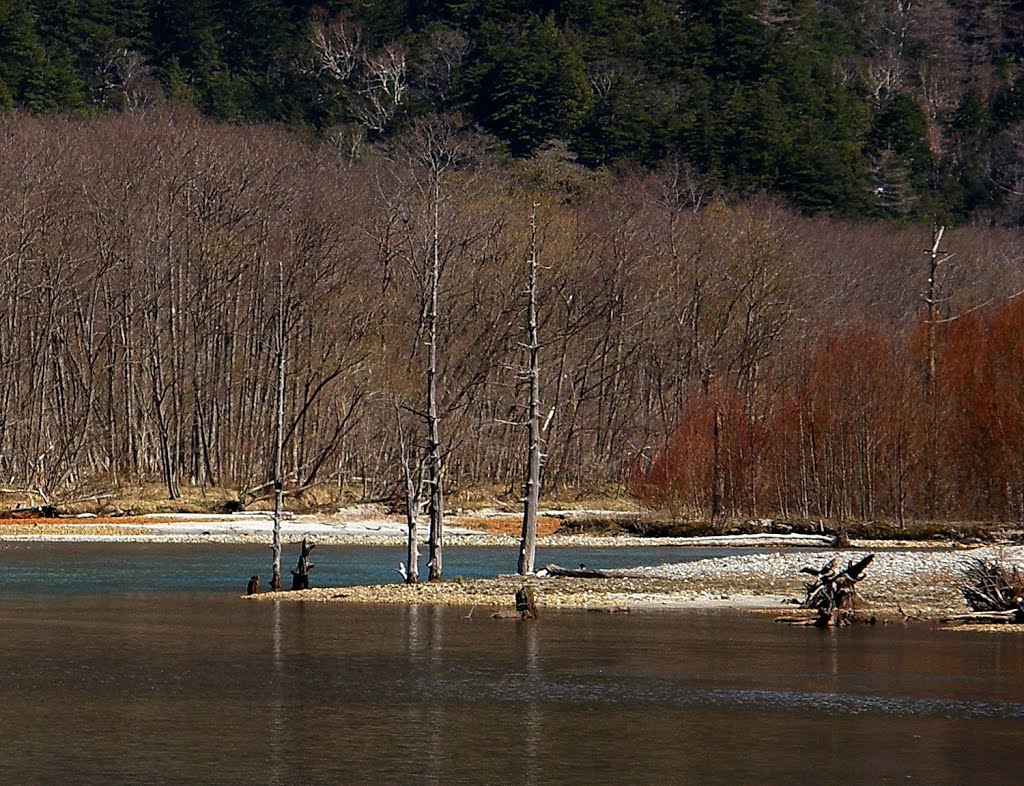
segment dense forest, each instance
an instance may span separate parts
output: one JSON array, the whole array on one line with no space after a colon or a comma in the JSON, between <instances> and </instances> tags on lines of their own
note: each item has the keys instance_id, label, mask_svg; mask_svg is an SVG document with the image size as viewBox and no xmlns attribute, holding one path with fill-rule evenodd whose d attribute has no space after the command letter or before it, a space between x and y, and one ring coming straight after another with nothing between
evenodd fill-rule
<instances>
[{"instance_id":1,"label":"dense forest","mask_svg":"<svg viewBox=\"0 0 1024 786\"><path fill-rule=\"evenodd\" d=\"M422 444L424 329L435 249L440 263L438 389L447 482L451 489L494 485L517 492L524 462L524 301L531 206L536 204L540 264L538 294L545 491L627 486L643 498L686 515L707 515L716 489L723 515L1020 518L1024 482L1024 401L1021 397L1024 268L1019 228L964 227L946 232L934 257L932 228L801 215L776 197L723 198L680 161L604 179L559 156L509 162L451 117L419 121L391 146L350 162L330 144L272 126L226 126L180 109L111 114L89 120L12 114L0 122L0 473L7 487L35 489L57 499L146 481L162 483L171 499L186 487L225 488L256 496L272 475L277 316L283 304L286 341L285 467L290 494L326 487L371 499L395 494L401 483L403 441Z\"/></svg>"},{"instance_id":2,"label":"dense forest","mask_svg":"<svg viewBox=\"0 0 1024 786\"><path fill-rule=\"evenodd\" d=\"M899 219L1020 223L1024 174L1024 3L1016 0L621 0L435 2L384 0L315 3L274 0L0 0L0 104L34 112L128 110L167 100L188 104L221 121L271 121L310 128L355 159L377 142L400 136L416 119L458 112L504 155L523 158L551 148L593 170L639 166L652 170L666 160L684 160L713 185L740 195L774 191L805 211Z\"/></svg>"},{"instance_id":3,"label":"dense forest","mask_svg":"<svg viewBox=\"0 0 1024 786\"><path fill-rule=\"evenodd\" d=\"M423 405L428 332L437 331L437 399L446 487L518 490L523 479L527 259L536 251L544 490L627 491L678 516L1024 520L1024 296L1024 75L1024 5L993 0L627 2L319 5L266 2L0 2L0 270L0 486L53 500L155 482L171 500L193 488L238 494L244 503L267 495L274 464L278 362L285 365L283 432L286 487L292 498L398 498L405 466L424 448ZM437 320L430 319L437 262Z\"/></svg>"}]
</instances>

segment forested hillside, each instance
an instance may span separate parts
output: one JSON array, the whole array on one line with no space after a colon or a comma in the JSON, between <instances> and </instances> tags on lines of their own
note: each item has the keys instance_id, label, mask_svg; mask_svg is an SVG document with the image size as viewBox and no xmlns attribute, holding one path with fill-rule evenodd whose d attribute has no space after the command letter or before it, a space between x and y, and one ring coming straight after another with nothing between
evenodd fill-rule
<instances>
[{"instance_id":1,"label":"forested hillside","mask_svg":"<svg viewBox=\"0 0 1024 786\"><path fill-rule=\"evenodd\" d=\"M327 488L376 499L396 492L402 481L402 447L422 444L426 319L435 246L440 264L438 394L448 488L498 485L515 495L522 480L524 291L531 205L537 203L545 491L627 486L645 499L690 515L707 516L714 488L726 515L1015 518L1024 515L1024 402L1021 397L1024 268L1019 228L964 227L946 233L938 253L932 311L926 308L933 228L800 215L775 197L725 200L682 163L605 179L558 157L509 162L449 118L417 123L387 149L348 163L334 146L272 126L234 127L184 112L153 109L86 120L13 114L0 120L0 472L5 488L37 490L57 500L143 482L161 483L171 499L190 486L258 495L272 476L277 315L283 302L286 344L285 463L288 493Z\"/></svg>"},{"instance_id":2,"label":"forested hillside","mask_svg":"<svg viewBox=\"0 0 1024 786\"><path fill-rule=\"evenodd\" d=\"M0 0L0 105L40 112L128 111L165 100L193 105L216 119L309 125L346 155L358 158L374 143L396 137L416 118L458 111L508 156L527 157L553 150L592 169L636 164L652 170L669 158L687 161L713 185L740 195L764 191L780 193L804 211L920 220L1020 222L1024 179L1024 3L1016 0L619 0L428 2L280 2L276 0Z\"/></svg>"},{"instance_id":3,"label":"forested hillside","mask_svg":"<svg viewBox=\"0 0 1024 786\"><path fill-rule=\"evenodd\" d=\"M285 484L293 497L322 488L373 499L397 494L408 457L423 446L423 400L434 260L438 267L437 390L447 487L499 487L516 494L522 475L524 291L532 205L538 214L541 397L545 490L626 488L643 500L685 515L1024 519L1024 400L1020 392L1024 319L1024 4L1007 0L777 0L406 3L157 2L0 0L0 361L0 484L53 499L154 482L172 499L188 488L217 488L250 500L265 493L273 473L279 314L285 345Z\"/></svg>"}]
</instances>

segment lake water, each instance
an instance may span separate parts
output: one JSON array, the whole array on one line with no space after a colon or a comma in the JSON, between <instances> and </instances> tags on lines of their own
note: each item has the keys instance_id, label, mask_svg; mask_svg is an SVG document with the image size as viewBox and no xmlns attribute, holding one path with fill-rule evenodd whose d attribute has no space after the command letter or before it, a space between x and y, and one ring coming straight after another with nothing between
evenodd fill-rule
<instances>
[{"instance_id":1,"label":"lake water","mask_svg":"<svg viewBox=\"0 0 1024 786\"><path fill-rule=\"evenodd\" d=\"M85 543L75 544L12 542L0 544L0 598L16 594L80 594L120 592L177 592L244 591L250 575L260 574L264 588L269 586L271 557L269 547L252 544L179 544ZM404 547L324 545L312 551L312 586L346 586L400 581L397 567L406 556ZM571 567L583 562L589 566L618 568L678 562L731 554L758 553L756 549L693 549L657 546L645 548L538 548L537 566L553 562ZM499 574L516 572L516 548L474 547L446 547L444 558L444 578L491 578ZM290 586L290 569L295 566L299 550L297 545L285 545L282 559L283 585ZM420 575L425 578L427 571L424 559L420 565Z\"/></svg>"},{"instance_id":2,"label":"lake water","mask_svg":"<svg viewBox=\"0 0 1024 786\"><path fill-rule=\"evenodd\" d=\"M920 625L821 631L780 626L759 615L665 611L627 615L547 611L536 623L499 622L467 609L252 602L237 598L237 582L220 593L198 590L34 595L10 591L12 550L0 551L5 586L0 599L0 773L4 783L720 783L842 781L858 783L1019 783L1024 757L1024 636L951 633ZM110 572L110 566L76 561L77 547L32 546L38 562ZM145 549L132 549L134 578L145 572ZM174 548L162 546L150 556L159 565ZM181 563L195 567L199 548ZM213 549L222 560L233 549Z\"/></svg>"}]
</instances>

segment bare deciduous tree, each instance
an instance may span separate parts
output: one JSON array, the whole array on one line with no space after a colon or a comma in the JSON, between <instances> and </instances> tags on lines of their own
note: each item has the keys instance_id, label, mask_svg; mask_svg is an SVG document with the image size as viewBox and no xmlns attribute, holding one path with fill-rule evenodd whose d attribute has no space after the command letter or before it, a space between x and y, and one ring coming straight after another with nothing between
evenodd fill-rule
<instances>
[{"instance_id":1,"label":"bare deciduous tree","mask_svg":"<svg viewBox=\"0 0 1024 786\"><path fill-rule=\"evenodd\" d=\"M537 528L541 474L541 437L539 343L538 333L537 302L538 247L537 236L537 203L531 207L527 283L526 334L528 362L525 374L527 383L527 434L528 444L523 495L523 521L518 564L518 574L523 575L533 573L536 550Z\"/></svg>"}]
</instances>

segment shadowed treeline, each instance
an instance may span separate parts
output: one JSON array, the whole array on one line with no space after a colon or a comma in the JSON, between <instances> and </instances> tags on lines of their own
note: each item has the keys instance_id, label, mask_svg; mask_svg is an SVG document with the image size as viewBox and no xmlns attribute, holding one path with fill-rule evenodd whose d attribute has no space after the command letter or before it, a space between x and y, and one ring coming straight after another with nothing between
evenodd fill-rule
<instances>
[{"instance_id":1,"label":"shadowed treeline","mask_svg":"<svg viewBox=\"0 0 1024 786\"><path fill-rule=\"evenodd\" d=\"M162 483L172 498L185 486L220 486L258 496L271 478L278 264L284 272L286 327L285 467L289 491L344 487L368 498L391 495L401 480L398 422L421 443L425 319L436 200L440 259L438 389L448 486L519 486L522 470L524 292L531 203L539 202L539 327L546 489L620 484L649 468L642 489L704 511L708 492L707 419L717 405L724 410L728 466L725 503L728 511L846 516L923 515L922 482L932 482L940 514L1017 515L1020 484L1009 412L1017 412L1008 363L1020 331L1016 309L998 302L1022 287L1018 231L966 228L947 233L943 246L955 255L940 268L941 318L992 303L941 327L934 419L922 403L920 335L930 229L800 217L769 198L727 201L706 190L684 165L667 164L653 173L600 177L559 158L509 163L490 157L482 141L446 118L415 124L402 139L354 164L306 136L268 127L224 126L187 114L149 110L88 120L7 116L0 120L0 472L4 486L63 495L145 481ZM440 150L449 162L437 200L430 177Z\"/></svg>"}]
</instances>

